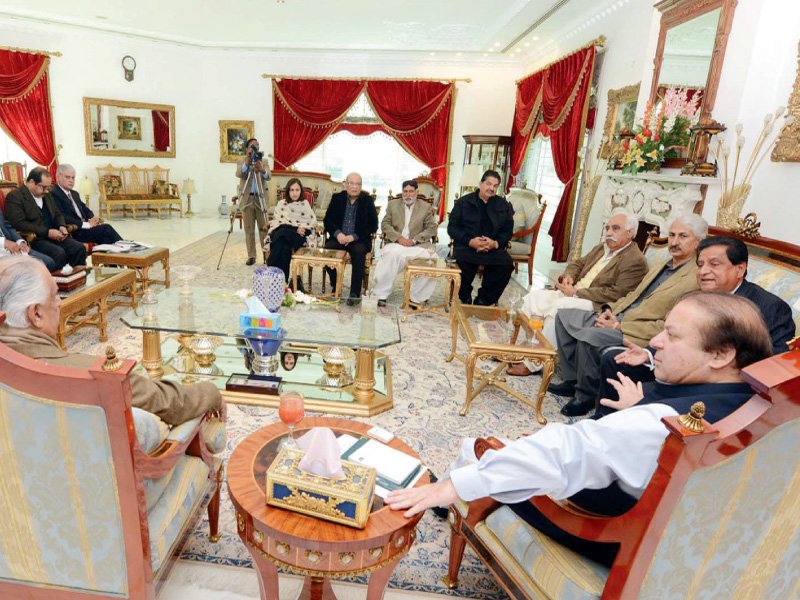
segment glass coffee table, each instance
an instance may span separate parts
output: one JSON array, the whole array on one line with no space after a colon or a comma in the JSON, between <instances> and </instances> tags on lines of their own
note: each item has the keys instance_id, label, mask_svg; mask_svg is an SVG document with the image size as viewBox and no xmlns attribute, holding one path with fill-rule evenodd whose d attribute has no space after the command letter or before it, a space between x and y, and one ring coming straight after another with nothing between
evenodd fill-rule
<instances>
[{"instance_id":1,"label":"glass coffee table","mask_svg":"<svg viewBox=\"0 0 800 600\"><path fill-rule=\"evenodd\" d=\"M281 377L281 390L301 392L305 397L308 411L367 417L387 410L393 407L390 360L379 349L401 342L396 308L380 307L374 312L363 312L359 303L352 306L335 300L324 303L281 308L281 326L285 331L280 350L276 376ZM193 286L190 297L181 289L171 288L158 293L156 304L142 304L122 316L122 321L131 328L142 331L143 343L142 366L152 378L170 379L186 383L201 379L214 382L229 402L278 407L278 395L226 390L225 385L232 374L248 375L249 368L248 342L240 327L239 315L246 310L245 302L232 291ZM354 377L349 374L354 365Z\"/></svg>"}]
</instances>

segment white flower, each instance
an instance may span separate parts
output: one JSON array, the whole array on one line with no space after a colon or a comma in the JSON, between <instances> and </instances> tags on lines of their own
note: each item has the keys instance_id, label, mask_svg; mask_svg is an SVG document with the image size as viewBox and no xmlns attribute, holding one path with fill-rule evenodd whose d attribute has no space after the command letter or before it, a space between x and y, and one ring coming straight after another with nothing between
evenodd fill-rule
<instances>
[{"instance_id":1,"label":"white flower","mask_svg":"<svg viewBox=\"0 0 800 600\"><path fill-rule=\"evenodd\" d=\"M745 138L743 135L739 135L737 139L737 144L738 148L742 148L744 146L745 142Z\"/></svg>"},{"instance_id":2,"label":"white flower","mask_svg":"<svg viewBox=\"0 0 800 600\"><path fill-rule=\"evenodd\" d=\"M235 292L235 295L239 297L240 299L245 300L249 297L253 295L252 291L249 289L245 288L241 288Z\"/></svg>"},{"instance_id":3,"label":"white flower","mask_svg":"<svg viewBox=\"0 0 800 600\"><path fill-rule=\"evenodd\" d=\"M773 120L773 116L772 113L767 113L764 118L764 123L765 125L769 125Z\"/></svg>"},{"instance_id":4,"label":"white flower","mask_svg":"<svg viewBox=\"0 0 800 600\"><path fill-rule=\"evenodd\" d=\"M735 127L735 128L737 135L741 135L743 130L743 126L741 123L737 123Z\"/></svg>"},{"instance_id":5,"label":"white flower","mask_svg":"<svg viewBox=\"0 0 800 600\"><path fill-rule=\"evenodd\" d=\"M786 108L783 106L779 106L776 110L775 115L776 120L778 118L785 112Z\"/></svg>"}]
</instances>

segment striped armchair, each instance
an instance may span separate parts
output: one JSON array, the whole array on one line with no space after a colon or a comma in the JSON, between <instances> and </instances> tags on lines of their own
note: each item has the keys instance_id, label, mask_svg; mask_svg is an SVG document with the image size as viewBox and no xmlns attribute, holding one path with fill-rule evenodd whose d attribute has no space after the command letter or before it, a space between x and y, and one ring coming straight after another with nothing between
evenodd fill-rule
<instances>
[{"instance_id":1,"label":"striped armchair","mask_svg":"<svg viewBox=\"0 0 800 600\"><path fill-rule=\"evenodd\" d=\"M119 598L154 600L157 586L169 570L169 558L209 496L208 510L212 540L217 536L221 460L213 455L225 446L224 424L207 415L168 430L154 415L132 408L129 376L135 361L99 361L89 370L53 366L22 356L0 343L0 507L3 517L0 527L0 598L52 599Z\"/></svg>"}]
</instances>

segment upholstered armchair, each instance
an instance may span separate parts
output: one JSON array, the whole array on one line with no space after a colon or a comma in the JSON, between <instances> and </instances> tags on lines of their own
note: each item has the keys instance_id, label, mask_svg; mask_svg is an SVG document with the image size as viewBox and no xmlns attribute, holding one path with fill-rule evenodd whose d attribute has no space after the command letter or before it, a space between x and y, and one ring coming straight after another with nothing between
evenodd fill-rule
<instances>
[{"instance_id":1,"label":"upholstered armchair","mask_svg":"<svg viewBox=\"0 0 800 600\"><path fill-rule=\"evenodd\" d=\"M506 199L512 206L514 210L514 231L509 247L509 252L514 263L515 272L518 272L520 262L528 265L529 285L532 285L533 277L533 261L538 234L547 204L538 193L527 189L519 188L511 188Z\"/></svg>"},{"instance_id":2,"label":"upholstered armchair","mask_svg":"<svg viewBox=\"0 0 800 600\"><path fill-rule=\"evenodd\" d=\"M679 416L662 419L669 432L662 448L656 471L636 506L619 517L599 517L542 496L530 500L551 522L573 535L593 541L619 543L621 547L610 569L583 557L553 541L518 518L511 509L488 498L454 505L449 509L452 529L449 572L445 583L454 588L466 542L493 572L501 586L514 598L580 599L689 598L795 598L800 588L800 543L800 503L800 350L796 349L747 367L742 375L758 393L734 414L714 424ZM477 454L503 445L491 438L476 442ZM692 421L701 425L702 431L691 430Z\"/></svg>"},{"instance_id":3,"label":"upholstered armchair","mask_svg":"<svg viewBox=\"0 0 800 600\"><path fill-rule=\"evenodd\" d=\"M3 516L0 539L0 598L53 599L123 598L153 600L172 563L170 559L209 497L208 512L212 540L217 540L221 459L213 455L225 446L225 426L218 418L207 415L170 429L154 415L131 407L131 386L128 378L135 361L117 361L112 355L86 370L53 366L24 356L0 344L0 506Z\"/></svg>"}]
</instances>

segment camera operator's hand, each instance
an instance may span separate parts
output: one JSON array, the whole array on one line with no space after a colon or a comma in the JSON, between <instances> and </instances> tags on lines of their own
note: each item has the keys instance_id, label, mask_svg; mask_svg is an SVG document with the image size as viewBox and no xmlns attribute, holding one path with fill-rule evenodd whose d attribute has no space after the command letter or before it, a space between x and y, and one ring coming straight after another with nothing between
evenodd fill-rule
<instances>
[{"instance_id":1,"label":"camera operator's hand","mask_svg":"<svg viewBox=\"0 0 800 600\"><path fill-rule=\"evenodd\" d=\"M266 172L266 168L261 160L255 162L254 166L254 170L259 173L263 173Z\"/></svg>"}]
</instances>

